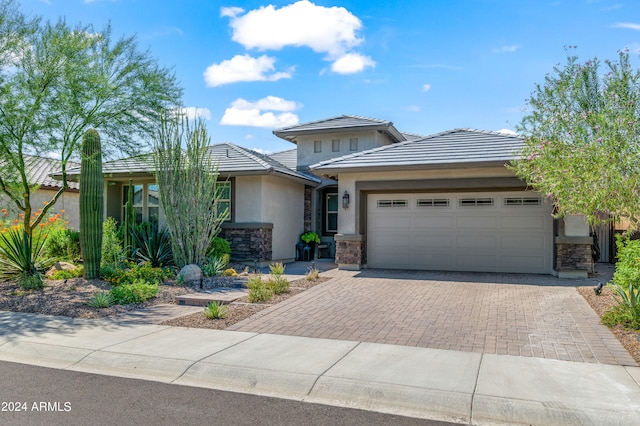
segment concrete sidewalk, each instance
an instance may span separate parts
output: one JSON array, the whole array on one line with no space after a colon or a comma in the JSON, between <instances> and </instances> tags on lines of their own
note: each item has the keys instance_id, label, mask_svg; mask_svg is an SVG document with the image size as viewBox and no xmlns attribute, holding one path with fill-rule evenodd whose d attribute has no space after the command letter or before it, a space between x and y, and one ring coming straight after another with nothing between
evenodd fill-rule
<instances>
[{"instance_id":1,"label":"concrete sidewalk","mask_svg":"<svg viewBox=\"0 0 640 426\"><path fill-rule=\"evenodd\" d=\"M471 424L503 424L564 425L579 424L616 425L637 424L640 414L640 368L444 350L291 336L197 329L189 329L112 320L87 320L0 311L0 360L57 368L262 395L432 419Z\"/></svg>"}]
</instances>

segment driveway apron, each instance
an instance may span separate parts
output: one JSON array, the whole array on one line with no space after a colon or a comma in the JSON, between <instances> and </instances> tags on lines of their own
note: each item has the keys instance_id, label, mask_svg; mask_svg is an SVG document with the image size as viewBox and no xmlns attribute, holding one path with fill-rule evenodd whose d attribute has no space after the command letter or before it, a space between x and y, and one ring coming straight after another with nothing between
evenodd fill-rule
<instances>
[{"instance_id":1,"label":"driveway apron","mask_svg":"<svg viewBox=\"0 0 640 426\"><path fill-rule=\"evenodd\" d=\"M601 324L597 315L577 291L576 285L597 285L597 280L566 280L538 275L372 270L358 272L334 271L334 278L283 302L229 328L230 330L369 342L504 355L533 357L582 362L637 366L636 363L607 327Z\"/></svg>"}]
</instances>

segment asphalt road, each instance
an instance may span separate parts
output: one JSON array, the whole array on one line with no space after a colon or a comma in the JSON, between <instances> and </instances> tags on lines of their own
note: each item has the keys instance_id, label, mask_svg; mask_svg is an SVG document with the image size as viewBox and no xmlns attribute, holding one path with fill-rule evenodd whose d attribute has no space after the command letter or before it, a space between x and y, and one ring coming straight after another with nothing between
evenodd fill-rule
<instances>
[{"instance_id":1,"label":"asphalt road","mask_svg":"<svg viewBox=\"0 0 640 426\"><path fill-rule=\"evenodd\" d=\"M273 398L132 379L114 377L5 362L0 362L0 425L174 425L178 424L191 425L215 424L228 425L335 425L418 425L445 426L453 423L429 421L372 412Z\"/></svg>"}]
</instances>

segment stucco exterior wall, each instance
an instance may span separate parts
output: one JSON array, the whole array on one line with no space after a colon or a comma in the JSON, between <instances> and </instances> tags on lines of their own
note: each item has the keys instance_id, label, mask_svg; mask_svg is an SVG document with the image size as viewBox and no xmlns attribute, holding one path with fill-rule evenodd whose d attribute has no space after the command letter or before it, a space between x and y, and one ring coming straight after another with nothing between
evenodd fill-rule
<instances>
[{"instance_id":1,"label":"stucco exterior wall","mask_svg":"<svg viewBox=\"0 0 640 426\"><path fill-rule=\"evenodd\" d=\"M297 144L297 161L298 167L303 166L308 166L326 160L366 150L375 148L393 143L387 135L377 131L372 130L369 131L333 133L299 136ZM358 138L358 145L356 151L350 151L350 138ZM332 151L332 140L340 138L340 149L338 152ZM322 140L322 151L319 153L314 152L314 141Z\"/></svg>"},{"instance_id":2,"label":"stucco exterior wall","mask_svg":"<svg viewBox=\"0 0 640 426\"><path fill-rule=\"evenodd\" d=\"M300 235L304 230L304 185L290 180L272 176L265 176L263 183L263 217L265 222L273 223L273 260L293 260L295 256L295 247Z\"/></svg>"},{"instance_id":3,"label":"stucco exterior wall","mask_svg":"<svg viewBox=\"0 0 640 426\"><path fill-rule=\"evenodd\" d=\"M79 207L79 192L64 192L49 212L53 214L59 213L64 210L64 216L68 222L68 227L75 230L79 230L80 225L79 216L80 218ZM57 191L49 190L39 189L32 194L31 199L32 207L36 210L44 206L44 201L48 202L52 199L56 192Z\"/></svg>"},{"instance_id":4,"label":"stucco exterior wall","mask_svg":"<svg viewBox=\"0 0 640 426\"><path fill-rule=\"evenodd\" d=\"M232 207L235 215L235 222L240 223L255 222L259 223L264 221L262 209L263 197L263 176L240 176L235 178L235 199Z\"/></svg>"},{"instance_id":5,"label":"stucco exterior wall","mask_svg":"<svg viewBox=\"0 0 640 426\"><path fill-rule=\"evenodd\" d=\"M356 182L379 181L404 181L446 179L513 177L514 175L504 167L482 167L478 168L439 169L425 170L417 170L349 173L341 173L339 176L339 184L338 193L341 198L346 190L350 195L350 207L344 210L340 203L338 218L338 233L348 235L357 233L357 218L361 207L359 198L356 192Z\"/></svg>"}]
</instances>

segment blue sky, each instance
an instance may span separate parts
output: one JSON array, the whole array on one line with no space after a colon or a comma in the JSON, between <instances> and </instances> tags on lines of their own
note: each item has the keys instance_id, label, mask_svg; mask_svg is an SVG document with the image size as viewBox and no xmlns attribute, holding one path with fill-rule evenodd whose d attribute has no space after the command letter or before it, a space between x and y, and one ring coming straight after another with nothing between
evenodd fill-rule
<instances>
[{"instance_id":1,"label":"blue sky","mask_svg":"<svg viewBox=\"0 0 640 426\"><path fill-rule=\"evenodd\" d=\"M136 34L141 48L148 48L162 66L173 67L184 90L183 104L206 119L213 142L229 142L270 153L295 147L273 135L272 129L343 114L352 114L391 120L399 130L425 135L460 127L488 130L515 129L531 92L556 65L566 62L565 46L578 46L574 51L581 59L616 59L618 50L628 47L637 59L640 46L640 5L634 0L576 0L572 1L518 0L384 0L279 1L133 0L21 0L22 10L54 21L64 16L69 24L84 23L101 28L110 21L115 36Z\"/></svg>"}]
</instances>

